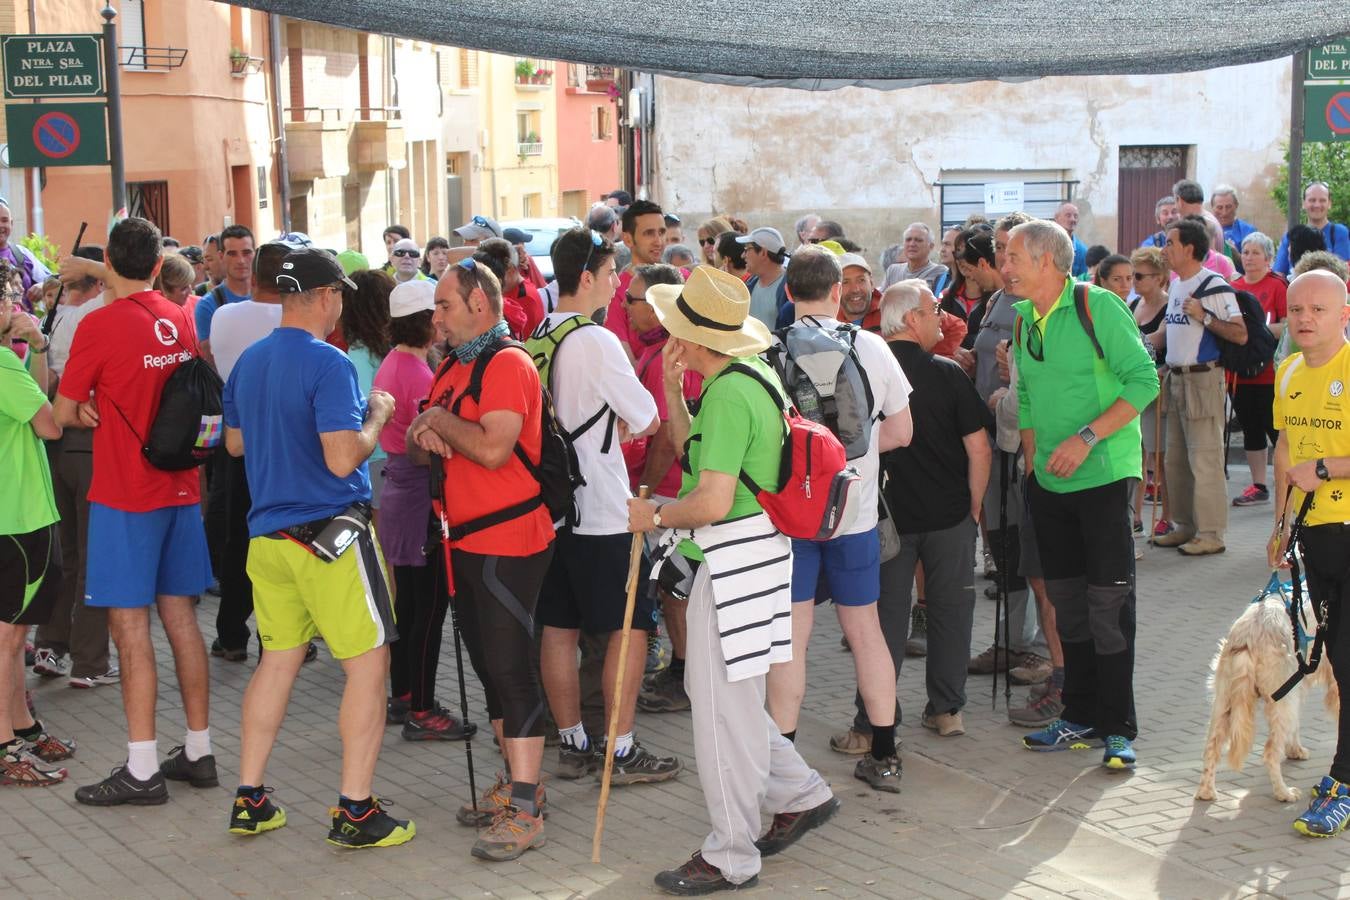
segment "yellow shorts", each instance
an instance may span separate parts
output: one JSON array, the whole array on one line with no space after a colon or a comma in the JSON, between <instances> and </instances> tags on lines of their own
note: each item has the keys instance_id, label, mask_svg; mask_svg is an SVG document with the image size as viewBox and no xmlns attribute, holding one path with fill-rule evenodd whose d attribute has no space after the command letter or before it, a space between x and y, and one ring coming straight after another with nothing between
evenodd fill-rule
<instances>
[{"instance_id":1,"label":"yellow shorts","mask_svg":"<svg viewBox=\"0 0 1350 900\"><path fill-rule=\"evenodd\" d=\"M372 529L358 537L349 549L333 562L322 560L292 540L271 536L251 538L246 569L253 584L254 606L260 639L264 649L280 651L302 646L319 634L336 659L352 658L398 639L384 562Z\"/></svg>"}]
</instances>

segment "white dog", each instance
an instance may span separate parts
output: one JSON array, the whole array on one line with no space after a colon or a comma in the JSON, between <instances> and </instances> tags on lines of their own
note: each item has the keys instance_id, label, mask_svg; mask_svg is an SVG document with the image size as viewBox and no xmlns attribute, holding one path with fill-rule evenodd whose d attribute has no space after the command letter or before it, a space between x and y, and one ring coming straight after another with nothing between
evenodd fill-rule
<instances>
[{"instance_id":1,"label":"white dog","mask_svg":"<svg viewBox=\"0 0 1350 900\"><path fill-rule=\"evenodd\" d=\"M1299 708L1303 691L1319 684L1326 688L1324 703L1329 717L1336 722L1339 710L1339 695L1329 660L1324 657L1319 667L1278 703L1270 697L1297 669L1291 625L1284 599L1277 592L1249 605L1220 644L1211 666L1210 685L1214 698L1203 761L1203 772L1195 798L1206 801L1215 799L1215 771L1220 758L1226 751L1229 767L1239 771L1254 742L1257 701L1263 701L1270 732L1262 756L1276 799L1286 803L1304 796L1301 791L1290 788L1282 778L1282 758L1306 760L1310 756L1299 740ZM1303 602L1306 623L1313 623L1310 603L1305 592Z\"/></svg>"}]
</instances>

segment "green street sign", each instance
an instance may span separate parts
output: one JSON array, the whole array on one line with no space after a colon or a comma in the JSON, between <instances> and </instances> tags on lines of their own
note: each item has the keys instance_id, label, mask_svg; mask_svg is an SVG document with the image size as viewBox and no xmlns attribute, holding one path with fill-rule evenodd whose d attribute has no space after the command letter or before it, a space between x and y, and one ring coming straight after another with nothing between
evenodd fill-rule
<instances>
[{"instance_id":1,"label":"green street sign","mask_svg":"<svg viewBox=\"0 0 1350 900\"><path fill-rule=\"evenodd\" d=\"M0 51L3 55L3 95L5 99L84 98L103 97L105 93L103 66L102 36L98 34L29 34L25 35L7 35L0 39Z\"/></svg>"},{"instance_id":2,"label":"green street sign","mask_svg":"<svg viewBox=\"0 0 1350 900\"><path fill-rule=\"evenodd\" d=\"M1309 142L1325 142L1350 140L1350 83L1342 84L1309 84L1304 87L1305 106L1304 127L1304 141Z\"/></svg>"},{"instance_id":3,"label":"green street sign","mask_svg":"<svg viewBox=\"0 0 1350 900\"><path fill-rule=\"evenodd\" d=\"M1307 80L1350 80L1350 35L1345 39L1311 48L1308 53L1308 63Z\"/></svg>"},{"instance_id":4,"label":"green street sign","mask_svg":"<svg viewBox=\"0 0 1350 900\"><path fill-rule=\"evenodd\" d=\"M7 103L5 108L9 145L10 165L15 168L30 168L56 166L104 165L108 160L105 103L67 103L47 104Z\"/></svg>"}]
</instances>

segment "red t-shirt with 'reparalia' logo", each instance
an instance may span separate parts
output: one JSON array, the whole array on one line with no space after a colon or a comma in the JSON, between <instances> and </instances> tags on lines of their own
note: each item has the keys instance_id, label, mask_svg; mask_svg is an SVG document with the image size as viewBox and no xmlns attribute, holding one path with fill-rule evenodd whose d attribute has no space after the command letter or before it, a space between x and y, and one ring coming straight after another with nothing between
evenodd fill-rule
<instances>
[{"instance_id":1,"label":"red t-shirt with 'reparalia' logo","mask_svg":"<svg viewBox=\"0 0 1350 900\"><path fill-rule=\"evenodd\" d=\"M59 394L78 403L88 400L92 391L100 420L93 437L93 471L88 500L122 511L137 512L200 503L199 475L196 468L172 473L152 467L141 452L143 438L148 432L158 408L162 387L178 366L198 352L192 315L154 290L119 299L86 315L75 334L67 366L59 386Z\"/></svg>"}]
</instances>

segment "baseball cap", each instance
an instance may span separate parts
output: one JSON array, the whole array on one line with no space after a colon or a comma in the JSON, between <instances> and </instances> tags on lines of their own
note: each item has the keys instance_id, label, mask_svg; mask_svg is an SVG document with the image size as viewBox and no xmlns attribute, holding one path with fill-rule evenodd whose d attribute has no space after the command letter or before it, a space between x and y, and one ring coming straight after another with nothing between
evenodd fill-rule
<instances>
[{"instance_id":1,"label":"baseball cap","mask_svg":"<svg viewBox=\"0 0 1350 900\"><path fill-rule=\"evenodd\" d=\"M188 245L179 249L178 254L194 264L201 264L204 260L203 252L201 248L194 245Z\"/></svg>"},{"instance_id":2,"label":"baseball cap","mask_svg":"<svg viewBox=\"0 0 1350 900\"><path fill-rule=\"evenodd\" d=\"M852 266L859 267L871 274L872 272L870 265L862 255L854 253L843 253L838 260L842 269Z\"/></svg>"},{"instance_id":3,"label":"baseball cap","mask_svg":"<svg viewBox=\"0 0 1350 900\"><path fill-rule=\"evenodd\" d=\"M335 256L327 251L311 247L293 250L283 259L280 272L276 278L278 290L284 294L294 294L340 282L355 290L357 285L347 277Z\"/></svg>"},{"instance_id":4,"label":"baseball cap","mask_svg":"<svg viewBox=\"0 0 1350 900\"><path fill-rule=\"evenodd\" d=\"M356 271L370 269L369 260L365 255L356 250L348 249L337 254L336 258L345 274L349 275Z\"/></svg>"},{"instance_id":5,"label":"baseball cap","mask_svg":"<svg viewBox=\"0 0 1350 900\"><path fill-rule=\"evenodd\" d=\"M397 284L390 293L390 314L392 318L405 317L419 312L434 310L435 283L428 280L413 280Z\"/></svg>"},{"instance_id":6,"label":"baseball cap","mask_svg":"<svg viewBox=\"0 0 1350 900\"><path fill-rule=\"evenodd\" d=\"M752 243L771 253L784 251L786 246L781 234L778 230L771 227L760 227L753 230L747 235L737 237L736 242L740 244L748 244Z\"/></svg>"},{"instance_id":7,"label":"baseball cap","mask_svg":"<svg viewBox=\"0 0 1350 900\"><path fill-rule=\"evenodd\" d=\"M454 233L465 240L485 240L490 238L503 236L503 231L501 227L494 219L481 215L474 215L470 221L464 225L454 229Z\"/></svg>"},{"instance_id":8,"label":"baseball cap","mask_svg":"<svg viewBox=\"0 0 1350 900\"><path fill-rule=\"evenodd\" d=\"M522 229L513 227L508 227L503 231L502 236L507 242L513 245L526 244L530 242L532 238L532 234Z\"/></svg>"},{"instance_id":9,"label":"baseball cap","mask_svg":"<svg viewBox=\"0 0 1350 900\"><path fill-rule=\"evenodd\" d=\"M816 245L827 250L837 256L843 256L846 252L843 245L834 240L825 240Z\"/></svg>"}]
</instances>

